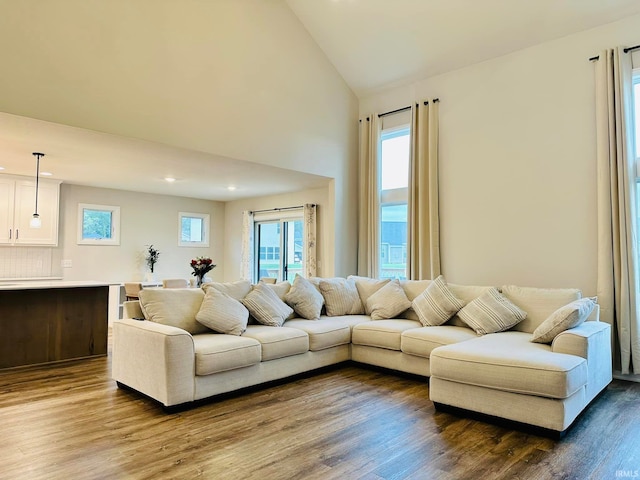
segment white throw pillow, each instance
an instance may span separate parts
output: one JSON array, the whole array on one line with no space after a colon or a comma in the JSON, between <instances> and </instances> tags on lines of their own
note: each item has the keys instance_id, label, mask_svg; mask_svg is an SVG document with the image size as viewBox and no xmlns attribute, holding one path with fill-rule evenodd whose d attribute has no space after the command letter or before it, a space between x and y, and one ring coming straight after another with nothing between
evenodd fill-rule
<instances>
[{"instance_id":1,"label":"white throw pillow","mask_svg":"<svg viewBox=\"0 0 640 480\"><path fill-rule=\"evenodd\" d=\"M402 287L409 301L413 302L414 299L423 292L428 287L432 280L400 280L400 284ZM414 311L413 307L411 307L403 313L402 317L407 319L419 321L418 314Z\"/></svg>"},{"instance_id":2,"label":"white throw pillow","mask_svg":"<svg viewBox=\"0 0 640 480\"><path fill-rule=\"evenodd\" d=\"M271 284L267 283L261 283L264 285L274 291L281 300L285 302L285 295L289 292L291 288L291 284L287 281L282 281L275 283Z\"/></svg>"},{"instance_id":3,"label":"white throw pillow","mask_svg":"<svg viewBox=\"0 0 640 480\"><path fill-rule=\"evenodd\" d=\"M398 281L394 280L389 282L370 296L367 300L366 305L366 309L373 320L390 319L395 318L409 308L411 304Z\"/></svg>"},{"instance_id":4,"label":"white throw pillow","mask_svg":"<svg viewBox=\"0 0 640 480\"><path fill-rule=\"evenodd\" d=\"M365 313L370 315L371 312L368 310L367 303L369 297L391 281L387 279L380 280L367 277L355 276L353 275L346 278L354 280L361 300L365 308Z\"/></svg>"},{"instance_id":5,"label":"white throw pillow","mask_svg":"<svg viewBox=\"0 0 640 480\"><path fill-rule=\"evenodd\" d=\"M574 301L560 308L554 312L541 324L535 329L531 341L537 343L551 343L558 334L564 331L577 326L584 322L589 316L595 307L595 301L591 298L582 298L582 299Z\"/></svg>"},{"instance_id":6,"label":"white throw pillow","mask_svg":"<svg viewBox=\"0 0 640 480\"><path fill-rule=\"evenodd\" d=\"M448 321L452 316L464 307L464 303L454 295L448 287L442 275L440 275L419 295L413 300L412 305L421 323L425 326L436 326L441 325Z\"/></svg>"},{"instance_id":7,"label":"white throw pillow","mask_svg":"<svg viewBox=\"0 0 640 480\"><path fill-rule=\"evenodd\" d=\"M327 316L355 315L364 313L364 307L360 298L354 279L337 278L322 279L319 284L320 290L325 301Z\"/></svg>"},{"instance_id":8,"label":"white throw pillow","mask_svg":"<svg viewBox=\"0 0 640 480\"><path fill-rule=\"evenodd\" d=\"M292 286L284 298L285 302L291 306L300 317L311 320L317 320L320 316L324 300L322 296L311 282L300 275L296 274Z\"/></svg>"},{"instance_id":9,"label":"white throw pillow","mask_svg":"<svg viewBox=\"0 0 640 480\"><path fill-rule=\"evenodd\" d=\"M479 335L498 332L506 330L512 327L526 318L527 313L519 308L510 301L495 288L491 288L479 297L469 303L458 312L458 316Z\"/></svg>"},{"instance_id":10,"label":"white throw pillow","mask_svg":"<svg viewBox=\"0 0 640 480\"><path fill-rule=\"evenodd\" d=\"M206 293L199 311L196 316L196 320L210 329L220 333L234 335L242 335L246 329L248 321L249 313L246 307L239 301L226 294L219 291L214 288L210 288Z\"/></svg>"},{"instance_id":11,"label":"white throw pillow","mask_svg":"<svg viewBox=\"0 0 640 480\"><path fill-rule=\"evenodd\" d=\"M224 293L237 300L241 300L251 291L252 287L251 283L247 280L238 280L240 281L222 283L216 282L207 283L202 286L203 290L207 292L212 288Z\"/></svg>"},{"instance_id":12,"label":"white throw pillow","mask_svg":"<svg viewBox=\"0 0 640 480\"><path fill-rule=\"evenodd\" d=\"M252 290L242 301L245 306L253 317L260 323L270 326L281 326L288 317L293 313L293 309L280 299L273 289L269 288L268 284L257 284Z\"/></svg>"},{"instance_id":13,"label":"white throw pillow","mask_svg":"<svg viewBox=\"0 0 640 480\"><path fill-rule=\"evenodd\" d=\"M177 289L150 288L139 291L139 298L141 309L145 318L150 321L180 328L192 334L203 333L209 331L205 326L197 322L195 317L199 310L204 297L204 293L202 289Z\"/></svg>"},{"instance_id":14,"label":"white throw pillow","mask_svg":"<svg viewBox=\"0 0 640 480\"><path fill-rule=\"evenodd\" d=\"M527 312L527 319L518 324L515 330L531 333L551 315L555 311L559 308L573 301L580 299L582 296L580 289L552 288L520 287L513 285L506 285L501 288L503 295L520 308Z\"/></svg>"}]
</instances>

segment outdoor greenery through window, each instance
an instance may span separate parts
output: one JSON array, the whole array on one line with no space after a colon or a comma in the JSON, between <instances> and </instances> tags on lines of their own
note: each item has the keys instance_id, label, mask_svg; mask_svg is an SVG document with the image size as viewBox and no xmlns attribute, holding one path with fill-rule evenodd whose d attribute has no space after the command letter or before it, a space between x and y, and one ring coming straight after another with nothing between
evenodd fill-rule
<instances>
[{"instance_id":1,"label":"outdoor greenery through window","mask_svg":"<svg viewBox=\"0 0 640 480\"><path fill-rule=\"evenodd\" d=\"M399 128L384 130L381 135L380 158L380 278L407 279L407 212L410 148L410 129L406 125Z\"/></svg>"},{"instance_id":2,"label":"outdoor greenery through window","mask_svg":"<svg viewBox=\"0 0 640 480\"><path fill-rule=\"evenodd\" d=\"M78 233L77 244L119 245L120 208L116 206L95 205L87 204L79 204L78 213Z\"/></svg>"},{"instance_id":3,"label":"outdoor greenery through window","mask_svg":"<svg viewBox=\"0 0 640 480\"><path fill-rule=\"evenodd\" d=\"M279 281L286 280L293 282L295 275L303 273L303 219L299 218L293 218L259 221L255 222L255 263L254 282L266 277L275 278Z\"/></svg>"}]
</instances>

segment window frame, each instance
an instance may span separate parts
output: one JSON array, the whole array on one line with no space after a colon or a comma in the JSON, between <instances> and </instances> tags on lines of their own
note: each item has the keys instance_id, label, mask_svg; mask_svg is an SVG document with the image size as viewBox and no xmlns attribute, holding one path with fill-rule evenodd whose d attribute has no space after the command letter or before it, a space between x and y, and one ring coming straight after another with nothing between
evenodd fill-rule
<instances>
[{"instance_id":1,"label":"window frame","mask_svg":"<svg viewBox=\"0 0 640 480\"><path fill-rule=\"evenodd\" d=\"M78 206L77 243L79 245L98 245L107 246L120 245L120 206L79 203ZM85 210L106 211L111 213L111 238L95 239L84 238L84 214Z\"/></svg>"},{"instance_id":2,"label":"window frame","mask_svg":"<svg viewBox=\"0 0 640 480\"><path fill-rule=\"evenodd\" d=\"M210 215L205 213L183 212L178 212L178 247L184 247L207 248L210 244ZM201 241L184 241L182 234L182 224L184 218L195 218L203 220L203 237Z\"/></svg>"},{"instance_id":3,"label":"window frame","mask_svg":"<svg viewBox=\"0 0 640 480\"><path fill-rule=\"evenodd\" d=\"M408 169L407 187L394 188L383 190L382 187L382 145L383 141L406 135L408 135L410 142L412 133L410 123L396 124L391 127L382 130L380 136L379 144L378 188L378 206L379 214L378 227L379 231L378 246L379 278L396 278L383 276L383 266L382 251L383 245L386 245L387 260L386 264L391 264L391 250L395 247L401 247L403 252L406 252L408 247L408 241L400 245L383 244L382 233L382 211L384 207L400 205L406 205L408 210L409 196L409 180L411 164L411 160L409 155L408 162ZM405 274L403 278L407 278L408 268L408 264L405 259ZM407 227L409 220L407 216Z\"/></svg>"},{"instance_id":4,"label":"window frame","mask_svg":"<svg viewBox=\"0 0 640 480\"><path fill-rule=\"evenodd\" d=\"M287 243L288 233L288 222L301 221L304 229L304 213L303 208L296 208L285 211L278 211L255 214L253 224L254 246L252 272L253 282L256 283L260 280L260 225L267 224L275 224L279 225L279 243L278 247L279 263L277 281L283 281L287 279L288 273L288 265L286 261L288 257L288 247ZM301 262L302 268L304 271L305 253L303 247ZM265 250L265 256L269 256L268 250ZM269 254L275 256L275 250ZM266 257L263 261L270 261Z\"/></svg>"}]
</instances>

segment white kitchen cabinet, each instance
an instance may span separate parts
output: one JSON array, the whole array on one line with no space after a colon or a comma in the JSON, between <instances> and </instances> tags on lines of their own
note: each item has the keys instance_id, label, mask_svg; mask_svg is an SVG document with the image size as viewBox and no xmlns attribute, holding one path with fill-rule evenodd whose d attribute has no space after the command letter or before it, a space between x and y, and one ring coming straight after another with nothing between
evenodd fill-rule
<instances>
[{"instance_id":1,"label":"white kitchen cabinet","mask_svg":"<svg viewBox=\"0 0 640 480\"><path fill-rule=\"evenodd\" d=\"M43 179L39 179L38 198L38 211L42 224L41 228L30 228L30 221L35 211L35 180L27 177L0 176L0 229L0 244L9 245L33 245L56 246L58 242L59 196L60 182Z\"/></svg>"}]
</instances>

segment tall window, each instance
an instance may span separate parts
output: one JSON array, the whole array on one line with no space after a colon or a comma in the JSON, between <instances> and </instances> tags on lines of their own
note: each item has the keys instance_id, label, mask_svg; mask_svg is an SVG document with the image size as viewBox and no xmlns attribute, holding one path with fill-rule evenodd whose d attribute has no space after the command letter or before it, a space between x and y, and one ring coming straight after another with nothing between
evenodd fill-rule
<instances>
[{"instance_id":1,"label":"tall window","mask_svg":"<svg viewBox=\"0 0 640 480\"><path fill-rule=\"evenodd\" d=\"M296 273L302 274L303 268L303 220L301 215L300 218L273 219L255 222L254 240L255 244L255 264L254 281L266 277L275 278L279 280L287 280L291 282L294 280Z\"/></svg>"},{"instance_id":2,"label":"tall window","mask_svg":"<svg viewBox=\"0 0 640 480\"><path fill-rule=\"evenodd\" d=\"M403 126L383 130L381 134L379 179L380 195L380 277L406 279L407 275L407 215L410 145L410 130L408 124Z\"/></svg>"}]
</instances>

